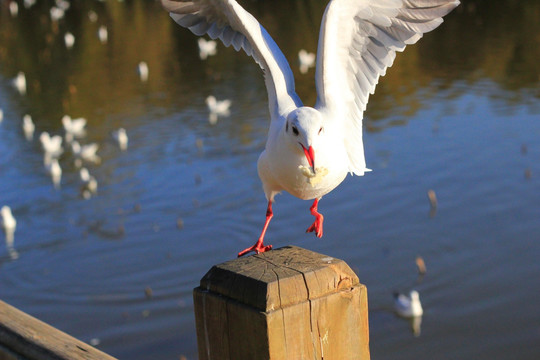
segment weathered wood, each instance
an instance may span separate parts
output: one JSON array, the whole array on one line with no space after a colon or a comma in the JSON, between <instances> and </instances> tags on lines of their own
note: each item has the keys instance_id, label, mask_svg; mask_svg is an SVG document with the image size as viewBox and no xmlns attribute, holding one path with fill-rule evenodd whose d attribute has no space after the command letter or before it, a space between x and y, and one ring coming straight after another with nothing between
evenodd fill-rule
<instances>
[{"instance_id":1,"label":"weathered wood","mask_svg":"<svg viewBox=\"0 0 540 360\"><path fill-rule=\"evenodd\" d=\"M200 286L194 289L194 302L199 354L199 360L262 360L266 359L277 360L317 359L356 360L369 359L369 337L367 299L367 289L344 261L297 247L289 246L265 253L237 259L214 266L201 280Z\"/></svg>"},{"instance_id":2,"label":"weathered wood","mask_svg":"<svg viewBox=\"0 0 540 360\"><path fill-rule=\"evenodd\" d=\"M79 340L25 313L0 300L0 359L19 360L114 360L116 359Z\"/></svg>"}]
</instances>

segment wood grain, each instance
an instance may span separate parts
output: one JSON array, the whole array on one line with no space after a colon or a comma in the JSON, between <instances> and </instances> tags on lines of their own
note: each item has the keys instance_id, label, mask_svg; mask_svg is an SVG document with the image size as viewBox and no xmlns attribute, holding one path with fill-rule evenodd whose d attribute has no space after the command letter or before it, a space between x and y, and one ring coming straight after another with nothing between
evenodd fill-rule
<instances>
[{"instance_id":1,"label":"wood grain","mask_svg":"<svg viewBox=\"0 0 540 360\"><path fill-rule=\"evenodd\" d=\"M200 360L289 359L353 360L369 359L369 337L367 295L366 287L360 283L356 275L344 261L294 246L289 246L272 251L233 260L214 266L201 280L200 286L194 290L195 313Z\"/></svg>"}]
</instances>

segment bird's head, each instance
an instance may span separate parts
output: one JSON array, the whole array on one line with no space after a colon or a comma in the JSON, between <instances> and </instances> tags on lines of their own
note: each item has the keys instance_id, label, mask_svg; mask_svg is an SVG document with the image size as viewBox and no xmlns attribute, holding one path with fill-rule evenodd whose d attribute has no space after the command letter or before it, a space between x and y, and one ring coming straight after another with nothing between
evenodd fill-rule
<instances>
[{"instance_id":1,"label":"bird's head","mask_svg":"<svg viewBox=\"0 0 540 360\"><path fill-rule=\"evenodd\" d=\"M324 133L323 120L320 112L313 108L309 107L300 107L291 112L287 117L285 127L285 135L288 140L290 145L298 152L303 152L309 165L315 173L315 153L320 137Z\"/></svg>"}]
</instances>

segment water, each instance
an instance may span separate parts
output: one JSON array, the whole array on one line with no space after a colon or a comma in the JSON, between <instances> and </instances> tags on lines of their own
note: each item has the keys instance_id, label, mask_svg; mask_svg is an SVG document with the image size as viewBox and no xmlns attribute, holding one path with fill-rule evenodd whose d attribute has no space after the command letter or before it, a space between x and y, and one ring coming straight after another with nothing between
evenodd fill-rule
<instances>
[{"instance_id":1,"label":"water","mask_svg":"<svg viewBox=\"0 0 540 360\"><path fill-rule=\"evenodd\" d=\"M0 133L0 205L9 204L17 220L14 247L19 256L15 260L5 246L0 246L0 298L120 359L196 359L196 342L191 291L211 265L232 259L238 251L254 243L264 220L266 204L256 172L256 160L264 145L268 122L266 92L259 69L249 58L219 45L218 55L203 62L198 58L196 36L175 26L155 1L74 2L57 26L49 22L50 1L40 1L28 11L20 3L18 18L11 18L6 1L0 2L0 107L5 111ZM325 235L321 240L303 232L312 223L309 204L286 194L278 196L266 241L277 247L292 244L346 260L369 290L371 352L374 359L435 358L440 359L537 359L540 355L540 264L540 142L540 49L540 5L537 1L493 2L465 1L440 28L400 55L371 98L366 114L364 138L368 165L374 171L363 177L348 177L340 187L322 200L319 209L325 216ZM293 65L298 93L308 105L314 102L313 71L301 76L295 63L300 48L315 51L319 24L326 1L243 2L266 26ZM37 136L42 130L61 135L61 116L87 117L88 133L82 143L99 142L101 165L86 164L99 183L98 196L83 200L77 171L69 151L59 160L64 170L60 190L55 190L45 170ZM407 322L392 313L392 291L417 288L425 309L420 336L414 337ZM233 100L231 116L210 126L204 98L211 94ZM26 72L29 94L20 97L9 83L19 70ZM128 151L121 152L109 134L124 126L130 139ZM21 131L22 117L28 112L36 124L36 137L29 143ZM141 60L149 63L149 80L141 84L135 69ZM426 261L427 275L418 279L414 261L418 254ZM100 44L96 31L104 23L110 32L108 44ZM77 38L73 49L66 50L62 34L68 30ZM439 202L436 211L431 211L426 191L434 189ZM93 24L86 15L92 9L99 19Z\"/></svg>"}]
</instances>

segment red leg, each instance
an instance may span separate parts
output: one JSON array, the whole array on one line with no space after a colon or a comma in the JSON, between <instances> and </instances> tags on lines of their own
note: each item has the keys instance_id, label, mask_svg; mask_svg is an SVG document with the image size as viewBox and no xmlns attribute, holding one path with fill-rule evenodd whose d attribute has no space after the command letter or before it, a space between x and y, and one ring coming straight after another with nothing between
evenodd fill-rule
<instances>
[{"instance_id":1,"label":"red leg","mask_svg":"<svg viewBox=\"0 0 540 360\"><path fill-rule=\"evenodd\" d=\"M308 232L315 232L316 236L320 238L323 234L323 222L324 218L323 215L318 212L318 204L319 200L320 199L316 198L313 204L310 208L311 213L314 217L315 215L315 220L313 224L306 230L306 234Z\"/></svg>"},{"instance_id":2,"label":"red leg","mask_svg":"<svg viewBox=\"0 0 540 360\"><path fill-rule=\"evenodd\" d=\"M273 216L272 206L272 202L269 200L266 215L266 220L261 234L257 242L253 246L249 247L238 253L238 258L252 251L254 251L258 254L272 249L272 245L264 246L263 242L266 231L271 220Z\"/></svg>"}]
</instances>

